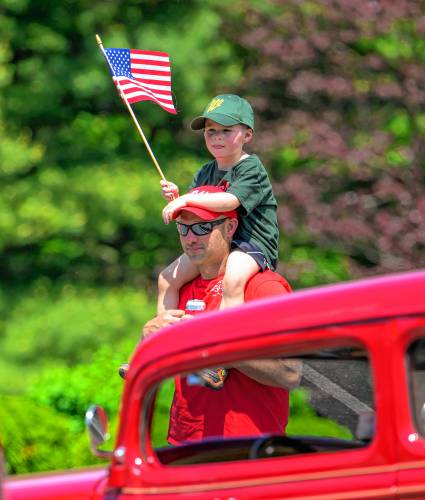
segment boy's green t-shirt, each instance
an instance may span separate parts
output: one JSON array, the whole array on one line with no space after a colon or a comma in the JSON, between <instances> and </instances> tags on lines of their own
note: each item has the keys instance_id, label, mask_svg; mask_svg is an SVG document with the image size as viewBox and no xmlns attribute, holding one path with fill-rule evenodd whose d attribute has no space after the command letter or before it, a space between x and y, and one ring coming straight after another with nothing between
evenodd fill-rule
<instances>
[{"instance_id":1,"label":"boy's green t-shirt","mask_svg":"<svg viewBox=\"0 0 425 500\"><path fill-rule=\"evenodd\" d=\"M261 161L257 155L253 154L240 161L228 171L218 169L216 159L202 166L195 175L190 188L206 185L223 186L225 191L236 196L240 202L238 209L239 224L233 239L254 243L263 252L272 270L276 268L278 257L278 244L277 203L272 191L272 187L266 171Z\"/></svg>"}]
</instances>

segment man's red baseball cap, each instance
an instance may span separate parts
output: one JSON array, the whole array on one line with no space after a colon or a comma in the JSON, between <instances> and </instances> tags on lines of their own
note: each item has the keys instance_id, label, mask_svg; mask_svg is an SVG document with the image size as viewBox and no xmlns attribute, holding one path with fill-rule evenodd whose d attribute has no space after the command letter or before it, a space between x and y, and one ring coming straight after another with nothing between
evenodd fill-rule
<instances>
[{"instance_id":1,"label":"man's red baseball cap","mask_svg":"<svg viewBox=\"0 0 425 500\"><path fill-rule=\"evenodd\" d=\"M223 215L230 218L237 218L237 211L235 210L227 211L223 212L213 211L203 208L193 206L189 205L186 205L173 213L173 219L175 219L179 216L182 211L186 211L192 213L197 216L206 221L213 220L217 218L218 216ZM223 188L217 186L211 185L204 185L206 186L201 186L190 189L188 192L189 193L197 194L201 196L204 194L215 193L220 193L224 192Z\"/></svg>"}]
</instances>

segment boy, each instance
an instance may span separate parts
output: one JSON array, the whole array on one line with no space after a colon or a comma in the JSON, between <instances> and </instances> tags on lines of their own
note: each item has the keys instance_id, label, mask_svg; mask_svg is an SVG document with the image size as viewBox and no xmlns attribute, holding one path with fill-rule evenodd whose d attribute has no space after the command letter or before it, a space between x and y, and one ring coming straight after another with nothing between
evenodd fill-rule
<instances>
[{"instance_id":1,"label":"boy","mask_svg":"<svg viewBox=\"0 0 425 500\"><path fill-rule=\"evenodd\" d=\"M228 259L223 280L223 297L220 309L243 304L245 284L258 270L275 269L277 262L278 246L277 205L267 173L259 158L244 151L244 146L252 139L254 127L254 115L251 105L244 99L236 95L224 94L216 97L209 103L202 115L194 119L191 123L192 130L204 130L205 143L214 160L206 164L195 174L191 188L199 187L199 189L179 197L178 187L172 183L161 181L163 196L170 201L163 211L163 220L167 224L173 219L177 210L189 205L221 212L226 212L237 209L239 224L232 245L233 250ZM177 307L180 287L197 275L197 270L183 254L160 274L158 282L158 312ZM222 193L202 192L200 186L211 185L221 187Z\"/></svg>"}]
</instances>

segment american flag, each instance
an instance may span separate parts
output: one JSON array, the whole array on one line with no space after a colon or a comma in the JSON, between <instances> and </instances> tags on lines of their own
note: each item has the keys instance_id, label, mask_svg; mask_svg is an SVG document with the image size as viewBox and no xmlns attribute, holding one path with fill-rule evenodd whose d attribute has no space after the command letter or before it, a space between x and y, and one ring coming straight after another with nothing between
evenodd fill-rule
<instances>
[{"instance_id":1,"label":"american flag","mask_svg":"<svg viewBox=\"0 0 425 500\"><path fill-rule=\"evenodd\" d=\"M114 82L123 93L129 103L145 100L151 100L155 102L165 110L173 114L177 114L173 102L171 88L171 68L168 54L163 52L125 49L110 48L105 50L106 56L112 69Z\"/></svg>"}]
</instances>

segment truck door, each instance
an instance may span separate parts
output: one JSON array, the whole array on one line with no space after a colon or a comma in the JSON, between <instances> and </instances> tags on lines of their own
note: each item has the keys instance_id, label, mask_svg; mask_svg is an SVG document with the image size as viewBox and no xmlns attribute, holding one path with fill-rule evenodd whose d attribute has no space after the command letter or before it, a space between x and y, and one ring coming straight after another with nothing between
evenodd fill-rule
<instances>
[{"instance_id":1,"label":"truck door","mask_svg":"<svg viewBox=\"0 0 425 500\"><path fill-rule=\"evenodd\" d=\"M209 347L207 356L205 349L185 354L171 366L158 364L141 372L139 383L145 385L147 380L156 380L147 391L141 390L141 399L156 401L152 410L140 409L139 447L134 456L128 456L133 472L122 492L127 500L152 495L158 498L184 497L211 498L233 497L254 498L309 498L320 499L394 498L396 475L394 470L395 448L390 408L392 395L391 370L388 358L391 347L388 341L388 324L384 321L351 325L335 325L324 328L312 328L305 331L265 333L259 337ZM168 421L176 376L185 379L204 368L223 366L229 371L228 377L236 376L235 367L243 360L283 360L295 360L302 365L302 377L299 386L289 391L289 418L284 432L234 436L210 436L171 446L167 441ZM203 387L204 394L223 402L218 391ZM259 418L265 409L260 404L256 412ZM254 392L245 397L256 398Z\"/></svg>"},{"instance_id":2,"label":"truck door","mask_svg":"<svg viewBox=\"0 0 425 500\"><path fill-rule=\"evenodd\" d=\"M395 376L394 407L393 411L397 435L398 472L397 483L398 498L425 498L425 492L425 356L425 318L418 317L410 319L401 319L395 322L395 326L400 333L394 347L392 359Z\"/></svg>"}]
</instances>

